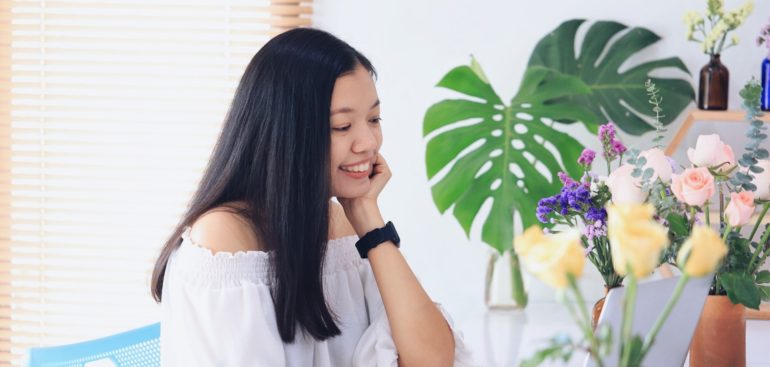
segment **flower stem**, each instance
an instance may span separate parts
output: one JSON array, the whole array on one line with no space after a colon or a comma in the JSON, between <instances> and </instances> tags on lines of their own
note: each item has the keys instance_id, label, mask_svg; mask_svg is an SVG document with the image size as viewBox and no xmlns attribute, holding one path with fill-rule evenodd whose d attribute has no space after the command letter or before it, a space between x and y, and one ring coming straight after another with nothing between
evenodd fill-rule
<instances>
[{"instance_id":1,"label":"flower stem","mask_svg":"<svg viewBox=\"0 0 770 367\"><path fill-rule=\"evenodd\" d=\"M511 266L512 296L518 307L525 308L528 302L528 298L523 282L523 278L521 268L521 264L519 260L518 256L515 252L511 251Z\"/></svg>"},{"instance_id":2,"label":"flower stem","mask_svg":"<svg viewBox=\"0 0 770 367\"><path fill-rule=\"evenodd\" d=\"M752 274L754 271L754 264L760 252L764 253L762 261L759 262L760 266L763 263L767 256L767 254L764 254L765 250L765 245L770 235L770 229L767 229L762 236L755 252L752 257L751 261L749 263L748 269Z\"/></svg>"},{"instance_id":3,"label":"flower stem","mask_svg":"<svg viewBox=\"0 0 770 367\"><path fill-rule=\"evenodd\" d=\"M631 355L632 325L636 298L637 282L636 277L628 266L629 270L627 276L628 282L624 302L624 309L621 327L621 345L622 347L621 366L629 366Z\"/></svg>"},{"instance_id":4,"label":"flower stem","mask_svg":"<svg viewBox=\"0 0 770 367\"><path fill-rule=\"evenodd\" d=\"M652 345L657 334L664 323L667 319L680 297L685 286L689 279L689 275L687 273L683 273L677 283L673 293L665 306L663 311L653 327L646 337L643 344L641 355L644 356Z\"/></svg>"},{"instance_id":5,"label":"flower stem","mask_svg":"<svg viewBox=\"0 0 770 367\"><path fill-rule=\"evenodd\" d=\"M770 201L769 201L763 205L763 208L761 213L756 222L748 239L749 244L750 244L760 225L764 217L770 208Z\"/></svg>"},{"instance_id":6,"label":"flower stem","mask_svg":"<svg viewBox=\"0 0 770 367\"><path fill-rule=\"evenodd\" d=\"M733 227L728 223L724 233L723 234L722 241L725 242L726 242L728 236L731 231L732 231Z\"/></svg>"},{"instance_id":7,"label":"flower stem","mask_svg":"<svg viewBox=\"0 0 770 367\"><path fill-rule=\"evenodd\" d=\"M594 356L596 362L599 367L604 367L603 361L599 353L599 342L590 326L591 322L585 303L584 299L574 277L570 273L568 276L569 287L574 293L577 306L580 311L579 315L565 297L565 303L573 317L583 331L584 335L589 339L590 347L589 353Z\"/></svg>"},{"instance_id":8,"label":"flower stem","mask_svg":"<svg viewBox=\"0 0 770 367\"><path fill-rule=\"evenodd\" d=\"M722 190L722 187L721 182L718 186L719 194L719 221L720 229L724 222L724 194Z\"/></svg>"},{"instance_id":9,"label":"flower stem","mask_svg":"<svg viewBox=\"0 0 770 367\"><path fill-rule=\"evenodd\" d=\"M709 202L706 202L704 205L704 209L705 215L706 225L710 227L710 207Z\"/></svg>"},{"instance_id":10,"label":"flower stem","mask_svg":"<svg viewBox=\"0 0 770 367\"><path fill-rule=\"evenodd\" d=\"M696 212L695 207L691 207L693 206L689 207L690 215L690 221L691 227L694 225L696 217Z\"/></svg>"}]
</instances>

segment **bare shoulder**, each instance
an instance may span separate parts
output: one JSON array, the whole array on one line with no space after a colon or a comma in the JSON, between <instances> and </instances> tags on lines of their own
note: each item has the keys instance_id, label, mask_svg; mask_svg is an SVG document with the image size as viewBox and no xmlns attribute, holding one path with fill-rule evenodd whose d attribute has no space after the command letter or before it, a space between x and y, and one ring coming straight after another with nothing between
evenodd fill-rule
<instances>
[{"instance_id":1,"label":"bare shoulder","mask_svg":"<svg viewBox=\"0 0 770 367\"><path fill-rule=\"evenodd\" d=\"M330 204L330 223L329 236L331 240L357 234L348 220L341 205L338 203L332 201Z\"/></svg>"},{"instance_id":2,"label":"bare shoulder","mask_svg":"<svg viewBox=\"0 0 770 367\"><path fill-rule=\"evenodd\" d=\"M210 249L213 253L224 252L234 253L240 251L261 251L265 249L259 242L257 237L249 221L225 207L218 207L208 211L201 216L191 225L190 236L193 242L202 247Z\"/></svg>"}]
</instances>

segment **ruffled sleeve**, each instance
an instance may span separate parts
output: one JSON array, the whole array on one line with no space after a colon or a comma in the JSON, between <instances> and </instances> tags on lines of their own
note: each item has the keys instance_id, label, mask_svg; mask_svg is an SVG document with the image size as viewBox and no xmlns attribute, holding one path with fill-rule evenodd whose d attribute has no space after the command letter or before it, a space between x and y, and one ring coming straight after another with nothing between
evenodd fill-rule
<instances>
[{"instance_id":1,"label":"ruffled sleeve","mask_svg":"<svg viewBox=\"0 0 770 367\"><path fill-rule=\"evenodd\" d=\"M366 305L371 323L360 339L353 354L353 366L398 367L398 354L391 332L390 327L381 297L369 263L365 261L360 270L364 285L366 300ZM455 352L454 367L470 367L481 366L475 362L471 349L465 343L461 330L456 329L451 317L440 304L436 304L442 314L447 321L454 336Z\"/></svg>"},{"instance_id":2,"label":"ruffled sleeve","mask_svg":"<svg viewBox=\"0 0 770 367\"><path fill-rule=\"evenodd\" d=\"M184 241L174 253L169 261L164 279L161 332L161 363L163 367L180 366L286 366L284 347L277 329L272 301L266 280L267 254L263 252L213 253L208 250Z\"/></svg>"}]
</instances>

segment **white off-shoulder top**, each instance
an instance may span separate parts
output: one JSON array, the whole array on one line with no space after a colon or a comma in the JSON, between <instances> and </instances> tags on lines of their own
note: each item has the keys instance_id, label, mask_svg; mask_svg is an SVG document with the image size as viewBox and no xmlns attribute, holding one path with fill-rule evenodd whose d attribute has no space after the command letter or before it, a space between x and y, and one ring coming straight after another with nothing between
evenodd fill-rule
<instances>
[{"instance_id":1,"label":"white off-shoulder top","mask_svg":"<svg viewBox=\"0 0 770 367\"><path fill-rule=\"evenodd\" d=\"M261 251L238 252L234 254L223 252L215 253L197 245L189 237L189 226L182 235L182 244L170 257L164 277L161 324L161 365L165 367L176 366L204 366L335 367L362 366L397 367L397 352L380 295L368 261L360 258L355 248L356 235L329 240L325 262L323 278L326 300L337 319L342 335L319 342L298 332L294 343L284 344L280 338L269 288L268 268L270 253ZM439 306L447 319L454 334L455 348L455 367L475 366L471 353L446 312Z\"/></svg>"}]
</instances>

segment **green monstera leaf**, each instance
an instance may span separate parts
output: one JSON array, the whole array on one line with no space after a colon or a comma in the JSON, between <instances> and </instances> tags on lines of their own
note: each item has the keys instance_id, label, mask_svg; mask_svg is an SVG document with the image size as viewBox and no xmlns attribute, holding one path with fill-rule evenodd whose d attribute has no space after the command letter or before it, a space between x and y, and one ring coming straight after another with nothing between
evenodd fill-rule
<instances>
[{"instance_id":1,"label":"green monstera leaf","mask_svg":"<svg viewBox=\"0 0 770 367\"><path fill-rule=\"evenodd\" d=\"M570 101L587 106L596 118L583 120L565 119L560 122L582 121L593 132L597 124L612 121L625 132L636 135L655 129L649 122L653 117L644 88L645 80L650 79L660 88L666 114L660 121L667 126L694 100L694 91L690 82L684 79L657 77L655 73L667 69L690 73L680 58L673 57L627 66L630 58L662 38L645 28L637 27L629 29L623 24L611 21L597 21L589 27L579 47L576 51L576 33L585 20L578 19L565 22L538 43L530 58L529 65L544 67L580 78L590 89L589 93L569 97Z\"/></svg>"},{"instance_id":2,"label":"green monstera leaf","mask_svg":"<svg viewBox=\"0 0 770 367\"><path fill-rule=\"evenodd\" d=\"M528 68L516 97L507 106L489 84L480 66L473 60L471 66L455 67L437 85L465 95L465 99L451 99L440 101L429 108L424 119L424 136L428 137L426 156L427 173L430 179L442 171L446 172L432 187L433 200L441 213L450 209L468 236L483 203L491 198L492 207L482 227L482 240L501 252L511 248L514 225L514 212L518 212L525 228L537 222L535 213L538 200L559 191L561 184L556 174L564 170L574 177L582 174L582 168L575 162L584 147L568 134L558 131L551 126L553 120L585 120L593 114L583 106L566 98L590 93L589 88L578 78L540 67Z\"/></svg>"}]
</instances>

